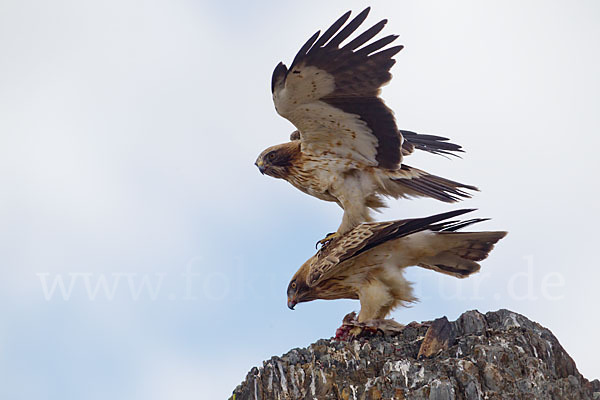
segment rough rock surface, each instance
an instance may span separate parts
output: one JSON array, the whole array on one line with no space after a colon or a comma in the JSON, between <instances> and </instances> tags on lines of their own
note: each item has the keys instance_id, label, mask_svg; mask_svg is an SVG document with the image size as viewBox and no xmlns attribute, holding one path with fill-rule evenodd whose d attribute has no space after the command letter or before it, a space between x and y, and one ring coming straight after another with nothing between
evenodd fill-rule
<instances>
[{"instance_id":1,"label":"rough rock surface","mask_svg":"<svg viewBox=\"0 0 600 400\"><path fill-rule=\"evenodd\" d=\"M411 323L397 336L375 336L352 341L320 340L304 349L294 349L281 357L273 357L260 368L252 368L244 382L235 389L231 399L424 399L435 400L460 399L600 399L600 384L598 380L590 382L578 372L574 362L549 330L519 314L506 310L484 314L474 311L465 312L455 321L449 322L444 318L421 324Z\"/></svg>"}]
</instances>

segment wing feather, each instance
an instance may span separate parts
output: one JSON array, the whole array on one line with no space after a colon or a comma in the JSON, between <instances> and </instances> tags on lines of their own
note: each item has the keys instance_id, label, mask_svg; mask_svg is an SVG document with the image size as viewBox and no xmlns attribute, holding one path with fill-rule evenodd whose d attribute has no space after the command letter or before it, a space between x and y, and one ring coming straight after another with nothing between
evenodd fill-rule
<instances>
[{"instance_id":1,"label":"wing feather","mask_svg":"<svg viewBox=\"0 0 600 400\"><path fill-rule=\"evenodd\" d=\"M308 52L315 42L319 36L321 31L317 31L301 48L298 52L294 59L292 63L292 66L298 63L298 62L301 58L305 57Z\"/></svg>"},{"instance_id":2,"label":"wing feather","mask_svg":"<svg viewBox=\"0 0 600 400\"><path fill-rule=\"evenodd\" d=\"M378 50L391 43L398 38L398 35L389 35L374 42L356 51L357 55L366 56Z\"/></svg>"},{"instance_id":3,"label":"wing feather","mask_svg":"<svg viewBox=\"0 0 600 400\"><path fill-rule=\"evenodd\" d=\"M361 34L343 47L344 50L354 50L363 45L370 40L376 35L386 26L387 20L384 19L373 26L366 31Z\"/></svg>"},{"instance_id":4,"label":"wing feather","mask_svg":"<svg viewBox=\"0 0 600 400\"><path fill-rule=\"evenodd\" d=\"M471 209L461 209L427 217L375 223L363 223L346 234L323 248L312 258L307 279L307 284L312 287L335 274L343 263L385 242L425 230L443 231L445 230L452 231L482 220L478 219L463 222L457 221L444 221L475 210Z\"/></svg>"},{"instance_id":5,"label":"wing feather","mask_svg":"<svg viewBox=\"0 0 600 400\"><path fill-rule=\"evenodd\" d=\"M315 48L323 47L344 24L347 21L351 14L351 11L348 11L343 15L327 29L315 44L314 47Z\"/></svg>"},{"instance_id":6,"label":"wing feather","mask_svg":"<svg viewBox=\"0 0 600 400\"><path fill-rule=\"evenodd\" d=\"M300 132L302 151L318 156L329 156L361 162L369 166L377 166L388 169L398 169L402 160L402 136L397 129L393 113L378 96L381 87L391 79L390 69L395 62L392 58L403 46L396 46L386 49L382 49L398 37L390 35L367 45L385 26L386 20L380 21L342 47L342 43L358 30L371 10L367 7L346 25L351 12L344 14L322 34L316 33L301 48L288 70L283 64L278 65L273 74L272 87L274 103L278 113L293 123Z\"/></svg>"},{"instance_id":7,"label":"wing feather","mask_svg":"<svg viewBox=\"0 0 600 400\"><path fill-rule=\"evenodd\" d=\"M329 48L336 48L346 39L353 33L357 30L360 25L365 21L370 10L370 8L367 8L364 10L347 25L334 37L325 45Z\"/></svg>"}]
</instances>

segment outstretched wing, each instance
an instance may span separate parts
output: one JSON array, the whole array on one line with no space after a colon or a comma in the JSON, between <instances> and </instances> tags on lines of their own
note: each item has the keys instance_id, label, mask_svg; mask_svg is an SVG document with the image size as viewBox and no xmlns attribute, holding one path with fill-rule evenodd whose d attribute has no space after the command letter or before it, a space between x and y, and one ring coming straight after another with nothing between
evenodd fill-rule
<instances>
[{"instance_id":1,"label":"outstretched wing","mask_svg":"<svg viewBox=\"0 0 600 400\"><path fill-rule=\"evenodd\" d=\"M379 96L380 88L391 79L390 69L396 61L391 58L404 47L400 45L381 50L396 39L397 35L390 35L366 44L382 30L388 20L382 20L340 48L341 43L354 33L366 18L371 8L367 8L341 29L350 16L350 12L346 13L321 35L318 31L304 44L294 59L289 69L282 63L275 68L272 79L272 90L275 107L279 114L292 122L300 132L302 151L319 156L332 155L357 161L368 165L391 169L397 168L402 160L402 136L397 129L393 114Z\"/></svg>"},{"instance_id":2,"label":"outstretched wing","mask_svg":"<svg viewBox=\"0 0 600 400\"><path fill-rule=\"evenodd\" d=\"M434 215L429 217L374 223L363 223L320 250L311 260L307 281L308 286L314 286L334 275L343 262L359 255L385 242L425 230L442 231L453 231L483 220L475 219L467 221L445 221L452 218L475 210L472 209L462 209Z\"/></svg>"}]
</instances>

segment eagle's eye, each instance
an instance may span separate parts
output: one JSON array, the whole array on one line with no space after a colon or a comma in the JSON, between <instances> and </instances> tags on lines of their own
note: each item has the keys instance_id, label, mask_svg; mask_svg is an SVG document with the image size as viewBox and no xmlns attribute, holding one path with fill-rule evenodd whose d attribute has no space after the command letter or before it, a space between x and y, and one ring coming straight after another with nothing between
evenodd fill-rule
<instances>
[{"instance_id":1,"label":"eagle's eye","mask_svg":"<svg viewBox=\"0 0 600 400\"><path fill-rule=\"evenodd\" d=\"M291 287L292 289L296 289L297 284L296 283L295 281L291 283Z\"/></svg>"},{"instance_id":2,"label":"eagle's eye","mask_svg":"<svg viewBox=\"0 0 600 400\"><path fill-rule=\"evenodd\" d=\"M267 160L272 161L275 157L275 153L273 152L269 153L267 155Z\"/></svg>"}]
</instances>

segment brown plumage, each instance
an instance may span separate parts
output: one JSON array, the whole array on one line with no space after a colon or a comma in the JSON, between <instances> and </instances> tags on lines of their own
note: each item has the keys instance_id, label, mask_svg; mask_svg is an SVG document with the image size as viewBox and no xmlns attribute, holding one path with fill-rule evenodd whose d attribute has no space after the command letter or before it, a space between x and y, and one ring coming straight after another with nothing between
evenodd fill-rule
<instances>
[{"instance_id":1,"label":"brown plumage","mask_svg":"<svg viewBox=\"0 0 600 400\"><path fill-rule=\"evenodd\" d=\"M369 210L377 210L386 206L383 197L403 198L416 197L428 197L451 203L470 196L465 190L477 190L477 188L446 179L403 164L397 170L389 170L364 165L348 160L318 156L302 151L301 141L296 140L267 148L257 159L256 164L262 173L277 178L285 180L303 192L322 200L335 202L344 209L344 216L337 233L343 234L363 222L372 220Z\"/></svg>"},{"instance_id":2,"label":"brown plumage","mask_svg":"<svg viewBox=\"0 0 600 400\"><path fill-rule=\"evenodd\" d=\"M344 234L362 222L370 221L370 210L385 207L382 197L387 196L395 198L417 196L434 198L446 202L453 202L470 196L465 190L477 190L475 187L448 180L402 164L403 157L418 149L444 155L462 151L460 147L448 142L446 138L398 130L393 114L379 96L380 88L391 79L390 69L396 61L392 58L403 46L384 48L398 37L393 34L371 42L387 23L381 21L343 45L365 20L369 11L368 7L348 23L350 12L346 13L322 34L318 32L309 39L296 55L289 69L282 62L275 68L272 80L272 93L276 111L295 125L298 131L292 135L292 141L266 149L259 155L256 164L262 173L285 180L304 192L323 200L337 202L345 211L337 234Z\"/></svg>"},{"instance_id":3,"label":"brown plumage","mask_svg":"<svg viewBox=\"0 0 600 400\"><path fill-rule=\"evenodd\" d=\"M448 220L474 210L458 210L422 218L376 223L363 223L320 250L300 267L288 285L288 305L291 309L298 303L321 299L360 299L361 309L357 321L361 323L375 319L383 319L395 307L415 301L411 285L403 276L403 269L409 266L418 266L463 279L481 269L478 263L486 258L499 240L505 236L507 232L457 232L457 230L484 220L474 219L463 221Z\"/></svg>"}]
</instances>

